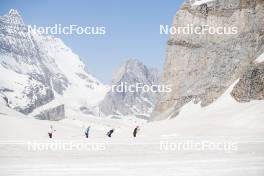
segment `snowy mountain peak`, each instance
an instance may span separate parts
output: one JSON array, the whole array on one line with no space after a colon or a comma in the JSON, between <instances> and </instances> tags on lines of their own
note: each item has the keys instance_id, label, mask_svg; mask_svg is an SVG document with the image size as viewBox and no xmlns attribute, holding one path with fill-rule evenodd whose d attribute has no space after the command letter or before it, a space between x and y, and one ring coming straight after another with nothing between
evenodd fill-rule
<instances>
[{"instance_id":1,"label":"snowy mountain peak","mask_svg":"<svg viewBox=\"0 0 264 176\"><path fill-rule=\"evenodd\" d=\"M148 82L146 78L146 76L151 75L151 73L154 73L159 74L157 70L158 69L150 69L146 67L143 63L136 59L129 59L121 66L116 70L114 71L112 79L112 84L116 84L117 83L121 81L119 80L123 80L123 81L128 79L131 80L132 78L137 80L137 82ZM156 70L156 72L153 72L153 70Z\"/></svg>"},{"instance_id":2,"label":"snowy mountain peak","mask_svg":"<svg viewBox=\"0 0 264 176\"><path fill-rule=\"evenodd\" d=\"M135 59L128 59L125 64L128 66L136 66L143 65L139 60Z\"/></svg>"},{"instance_id":3,"label":"snowy mountain peak","mask_svg":"<svg viewBox=\"0 0 264 176\"><path fill-rule=\"evenodd\" d=\"M7 18L10 24L11 23L15 24L19 24L23 25L24 24L23 20L18 11L14 9L10 9L9 13L7 14L9 15L5 15Z\"/></svg>"},{"instance_id":4,"label":"snowy mountain peak","mask_svg":"<svg viewBox=\"0 0 264 176\"><path fill-rule=\"evenodd\" d=\"M101 103L100 107L102 114L107 115L134 115L141 118L148 118L148 117L152 111L156 96L156 94L152 92L145 92L141 91L135 92L119 92L109 91L104 99ZM112 81L112 85L118 86L122 86L123 84L132 85L140 84L149 86L158 84L160 79L160 75L158 69L150 69L138 60L134 59L129 59L118 69L117 69L113 75Z\"/></svg>"},{"instance_id":5,"label":"snowy mountain peak","mask_svg":"<svg viewBox=\"0 0 264 176\"><path fill-rule=\"evenodd\" d=\"M10 9L9 14L9 16L20 16L20 15L17 10L13 9Z\"/></svg>"},{"instance_id":6,"label":"snowy mountain peak","mask_svg":"<svg viewBox=\"0 0 264 176\"><path fill-rule=\"evenodd\" d=\"M59 39L51 36L44 35L28 32L19 13L12 8L8 14L0 17L0 75L8 75L8 77L1 77L0 82L0 92L8 101L8 106L25 114L34 113L37 115L36 110L40 110L45 113L44 117L50 116L56 112L58 114L64 114L64 106L67 112L66 117L70 111L80 112L80 108L96 104L104 94L104 86L94 77L84 70L84 64L76 54ZM47 111L47 109L52 109L52 111ZM51 119L54 117L49 117L46 119Z\"/></svg>"},{"instance_id":7,"label":"snowy mountain peak","mask_svg":"<svg viewBox=\"0 0 264 176\"><path fill-rule=\"evenodd\" d=\"M136 59L130 59L128 60L127 60L125 64L126 70L128 72L135 72L139 69L145 69L145 67L143 63Z\"/></svg>"}]
</instances>

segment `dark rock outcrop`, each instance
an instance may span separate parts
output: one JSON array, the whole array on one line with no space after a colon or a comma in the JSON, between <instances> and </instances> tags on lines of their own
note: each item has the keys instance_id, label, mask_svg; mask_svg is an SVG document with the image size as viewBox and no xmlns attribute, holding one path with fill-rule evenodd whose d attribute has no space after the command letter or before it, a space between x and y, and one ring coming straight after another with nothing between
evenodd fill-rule
<instances>
[{"instance_id":1,"label":"dark rock outcrop","mask_svg":"<svg viewBox=\"0 0 264 176\"><path fill-rule=\"evenodd\" d=\"M260 64L255 64L251 66L250 67L246 73L242 75L239 81L235 86L231 94L237 102L249 102L252 100L264 100L264 63L258 63Z\"/></svg>"}]
</instances>

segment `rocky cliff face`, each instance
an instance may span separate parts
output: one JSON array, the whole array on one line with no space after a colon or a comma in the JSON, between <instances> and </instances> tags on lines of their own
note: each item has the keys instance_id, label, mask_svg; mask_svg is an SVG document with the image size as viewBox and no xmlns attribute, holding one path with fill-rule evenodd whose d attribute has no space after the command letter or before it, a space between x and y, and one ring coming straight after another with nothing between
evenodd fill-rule
<instances>
[{"instance_id":1,"label":"rocky cliff face","mask_svg":"<svg viewBox=\"0 0 264 176\"><path fill-rule=\"evenodd\" d=\"M22 18L16 10L10 10L9 14L0 17L0 72L1 76L0 83L0 93L4 95L7 99L9 106L25 114L29 114L37 108L47 104L53 101L61 101L53 104L65 104L67 108L71 108L77 111L83 106L89 106L90 102L94 106L95 101L99 101L100 97L105 94L96 90L103 90L104 86L95 78L85 71L85 67L78 56L73 53L60 39L51 36L43 35L33 31L29 31L28 26L24 24ZM53 119L51 116L55 113L49 113L49 119ZM51 109L55 107L47 106L47 109ZM92 96L97 96L97 99L90 97Z\"/></svg>"},{"instance_id":2,"label":"rocky cliff face","mask_svg":"<svg viewBox=\"0 0 264 176\"><path fill-rule=\"evenodd\" d=\"M152 120L158 120L176 116L180 112L180 108L192 100L197 103L200 102L203 107L213 102L233 83L240 78L241 79L232 94L235 99L239 101L249 101L253 99L263 99L263 65L254 65L253 62L264 50L264 0L226 0L196 1L188 0L183 5L176 15L173 21L173 26L180 27L184 27L190 25L202 29L205 24L213 28L222 27L228 29L237 28L237 33L215 34L208 33L202 34L193 33L189 34L176 33L171 35L168 41L162 83L172 85L172 91L169 93L163 93L159 95L158 101L152 116Z\"/></svg>"},{"instance_id":3,"label":"rocky cliff face","mask_svg":"<svg viewBox=\"0 0 264 176\"><path fill-rule=\"evenodd\" d=\"M141 118L148 118L152 112L153 108L156 98L156 94L150 91L146 92L141 89L136 92L123 91L119 92L110 90L100 105L100 112L104 115L134 115ZM159 84L160 75L158 69L149 69L142 63L134 59L130 59L123 65L118 69L117 69L113 75L112 81L112 85L118 86L123 84L124 86L135 85L138 83L142 85L146 85L150 86Z\"/></svg>"}]
</instances>

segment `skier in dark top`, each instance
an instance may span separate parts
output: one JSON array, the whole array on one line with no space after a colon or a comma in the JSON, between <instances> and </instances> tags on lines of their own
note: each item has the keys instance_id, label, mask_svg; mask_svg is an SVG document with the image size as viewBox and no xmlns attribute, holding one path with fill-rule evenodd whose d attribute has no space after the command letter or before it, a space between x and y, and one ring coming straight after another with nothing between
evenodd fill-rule
<instances>
[{"instance_id":1,"label":"skier in dark top","mask_svg":"<svg viewBox=\"0 0 264 176\"><path fill-rule=\"evenodd\" d=\"M107 135L110 139L112 134L113 134L114 130L115 129L111 129L111 130L107 132Z\"/></svg>"},{"instance_id":2,"label":"skier in dark top","mask_svg":"<svg viewBox=\"0 0 264 176\"><path fill-rule=\"evenodd\" d=\"M85 131L85 135L87 139L89 136L90 127L89 125Z\"/></svg>"},{"instance_id":3,"label":"skier in dark top","mask_svg":"<svg viewBox=\"0 0 264 176\"><path fill-rule=\"evenodd\" d=\"M136 126L136 127L133 132L133 136L136 137L139 130L139 126Z\"/></svg>"}]
</instances>

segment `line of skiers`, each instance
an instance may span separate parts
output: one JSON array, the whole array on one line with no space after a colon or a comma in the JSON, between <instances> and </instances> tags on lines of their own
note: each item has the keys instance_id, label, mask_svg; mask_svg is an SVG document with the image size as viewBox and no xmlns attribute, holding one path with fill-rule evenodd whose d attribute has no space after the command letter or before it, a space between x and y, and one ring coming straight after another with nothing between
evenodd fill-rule
<instances>
[{"instance_id":1,"label":"line of skiers","mask_svg":"<svg viewBox=\"0 0 264 176\"><path fill-rule=\"evenodd\" d=\"M48 134L49 138L52 138L53 137L53 133L57 130L54 130L52 125L51 124L49 131L48 129ZM139 130L139 126L136 126L133 131L133 137L137 137L137 135L140 129ZM88 126L85 131L84 133L86 138L90 138L89 137L90 128L92 127ZM105 134L110 138L111 138L113 133L114 133L115 129L114 128L110 130Z\"/></svg>"}]
</instances>

